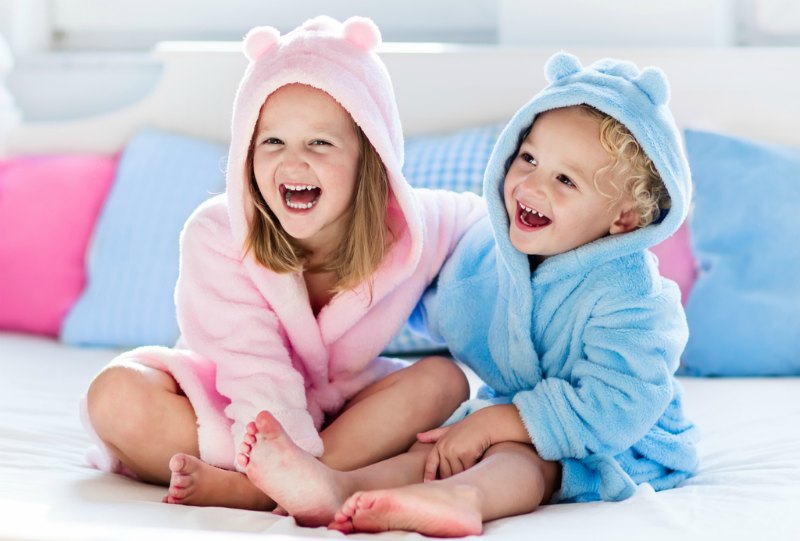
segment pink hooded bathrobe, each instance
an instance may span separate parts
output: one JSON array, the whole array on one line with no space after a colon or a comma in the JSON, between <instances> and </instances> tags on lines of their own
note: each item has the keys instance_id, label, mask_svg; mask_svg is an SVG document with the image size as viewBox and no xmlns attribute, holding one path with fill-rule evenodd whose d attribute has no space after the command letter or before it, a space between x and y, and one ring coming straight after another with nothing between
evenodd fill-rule
<instances>
[{"instance_id":1,"label":"pink hooded bathrobe","mask_svg":"<svg viewBox=\"0 0 800 541\"><path fill-rule=\"evenodd\" d=\"M324 451L319 433L325 415L337 412L352 395L403 365L378 355L402 325L466 229L486 213L478 195L412 189L400 172L403 161L403 138L392 86L385 66L374 51L382 37L371 20L353 17L342 23L321 16L282 36L271 27L254 28L245 38L244 47L249 63L235 99L225 193L207 200L189 217L181 236L181 267L175 295L181 338L175 348L142 347L123 354L112 362L133 361L171 373L191 402L197 416L200 457L212 465L231 469L246 426L261 410L271 411L298 445L318 457ZM301 273L276 273L261 265L243 249L253 208L247 185L249 179L248 150L263 102L272 92L289 83L303 83L327 92L347 110L375 147L387 171L391 190L387 219L396 235L392 246L374 277L371 302L368 283L338 294L314 317ZM101 445L88 457L100 469L123 472L120 462Z\"/></svg>"}]
</instances>

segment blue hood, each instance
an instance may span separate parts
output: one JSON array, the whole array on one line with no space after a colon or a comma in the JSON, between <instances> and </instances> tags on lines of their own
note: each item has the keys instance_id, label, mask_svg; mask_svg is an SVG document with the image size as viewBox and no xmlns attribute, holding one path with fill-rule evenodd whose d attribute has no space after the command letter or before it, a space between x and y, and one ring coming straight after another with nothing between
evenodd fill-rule
<instances>
[{"instance_id":1,"label":"blue hood","mask_svg":"<svg viewBox=\"0 0 800 541\"><path fill-rule=\"evenodd\" d=\"M584 69L577 57L562 51L550 58L545 67L545 74L549 84L516 113L500 135L490 158L484 178L484 194L501 261L512 280L525 281L517 285L525 291L528 287L529 265L527 256L514 248L509 239L509 221L503 197L503 185L508 158L516 152L521 136L530 126L538 114L557 108L587 104L615 118L627 127L655 165L671 197L672 207L658 222L628 233L608 236L565 253L548 258L537 269L538 279L548 281L547 273L553 273L553 278L585 272L610 260L652 247L672 235L686 218L691 198L691 177L679 130L668 108L669 88L666 77L660 69L651 66L640 70L631 62L605 58Z\"/></svg>"}]
</instances>

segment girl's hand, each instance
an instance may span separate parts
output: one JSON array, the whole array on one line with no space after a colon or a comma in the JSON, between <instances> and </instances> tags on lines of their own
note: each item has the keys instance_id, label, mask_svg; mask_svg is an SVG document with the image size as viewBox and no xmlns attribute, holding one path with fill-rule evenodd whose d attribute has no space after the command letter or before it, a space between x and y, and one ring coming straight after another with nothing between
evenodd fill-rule
<instances>
[{"instance_id":1,"label":"girl's hand","mask_svg":"<svg viewBox=\"0 0 800 541\"><path fill-rule=\"evenodd\" d=\"M434 447L429 453L425 464L424 481L430 481L438 478L443 479L461 472L471 467L480 460L485 452L492 444L489 430L484 425L480 416L471 415L461 421L447 427L440 428L417 434L417 440L423 443L434 443Z\"/></svg>"}]
</instances>

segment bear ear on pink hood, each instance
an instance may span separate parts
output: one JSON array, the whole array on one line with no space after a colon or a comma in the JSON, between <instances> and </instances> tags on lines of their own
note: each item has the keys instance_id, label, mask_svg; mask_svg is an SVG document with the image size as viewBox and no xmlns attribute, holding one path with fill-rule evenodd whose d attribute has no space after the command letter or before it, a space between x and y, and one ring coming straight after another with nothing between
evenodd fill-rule
<instances>
[{"instance_id":1,"label":"bear ear on pink hood","mask_svg":"<svg viewBox=\"0 0 800 541\"><path fill-rule=\"evenodd\" d=\"M362 17L352 17L343 22L343 37L348 41L368 52L377 48L382 42L382 37L380 31L375 23L369 19Z\"/></svg>"},{"instance_id":2,"label":"bear ear on pink hood","mask_svg":"<svg viewBox=\"0 0 800 541\"><path fill-rule=\"evenodd\" d=\"M277 45L280 38L280 32L273 27L267 26L260 26L252 29L246 34L243 43L244 52L249 61L253 61L261 57L272 49Z\"/></svg>"}]
</instances>

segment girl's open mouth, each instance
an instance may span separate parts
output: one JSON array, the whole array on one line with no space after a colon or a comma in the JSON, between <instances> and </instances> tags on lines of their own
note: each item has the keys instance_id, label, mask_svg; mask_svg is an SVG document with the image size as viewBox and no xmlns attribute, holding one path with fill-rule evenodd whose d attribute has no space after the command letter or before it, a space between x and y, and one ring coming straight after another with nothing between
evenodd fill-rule
<instances>
[{"instance_id":1,"label":"girl's open mouth","mask_svg":"<svg viewBox=\"0 0 800 541\"><path fill-rule=\"evenodd\" d=\"M294 210L308 210L314 207L319 200L321 195L321 188L312 185L302 184L280 184L280 190L287 208Z\"/></svg>"}]
</instances>

